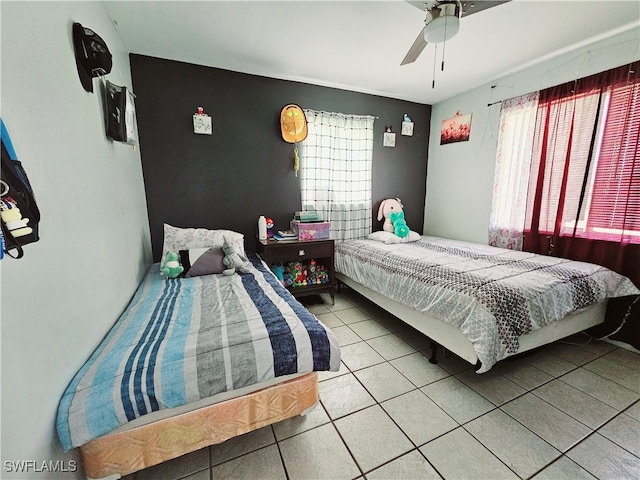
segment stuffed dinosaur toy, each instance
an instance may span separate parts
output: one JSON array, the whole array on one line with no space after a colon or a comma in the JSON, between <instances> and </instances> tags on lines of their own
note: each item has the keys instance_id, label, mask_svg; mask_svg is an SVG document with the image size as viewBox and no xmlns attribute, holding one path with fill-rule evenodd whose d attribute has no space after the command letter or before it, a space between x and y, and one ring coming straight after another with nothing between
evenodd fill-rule
<instances>
[{"instance_id":1,"label":"stuffed dinosaur toy","mask_svg":"<svg viewBox=\"0 0 640 480\"><path fill-rule=\"evenodd\" d=\"M389 217L393 225L394 230L394 234L401 238L408 237L410 230L406 223L404 216L404 211L396 212L395 211L390 213Z\"/></svg>"},{"instance_id":2,"label":"stuffed dinosaur toy","mask_svg":"<svg viewBox=\"0 0 640 480\"><path fill-rule=\"evenodd\" d=\"M175 252L167 252L163 265L161 268L161 273L166 277L172 279L177 277L184 271L184 267L180 263L180 259L179 255Z\"/></svg>"},{"instance_id":3,"label":"stuffed dinosaur toy","mask_svg":"<svg viewBox=\"0 0 640 480\"><path fill-rule=\"evenodd\" d=\"M222 248L225 255L222 261L227 268L223 272L224 275L233 275L236 271L240 273L248 273L250 263L248 259L239 253L235 246L225 241Z\"/></svg>"}]
</instances>

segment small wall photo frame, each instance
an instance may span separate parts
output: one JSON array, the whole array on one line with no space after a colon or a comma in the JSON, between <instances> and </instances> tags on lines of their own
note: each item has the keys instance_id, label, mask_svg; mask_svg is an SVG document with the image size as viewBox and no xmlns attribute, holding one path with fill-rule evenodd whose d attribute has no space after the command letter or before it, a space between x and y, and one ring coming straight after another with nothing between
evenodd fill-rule
<instances>
[{"instance_id":1,"label":"small wall photo frame","mask_svg":"<svg viewBox=\"0 0 640 480\"><path fill-rule=\"evenodd\" d=\"M412 122L402 122L402 127L401 134L404 136L413 136L413 131L414 123Z\"/></svg>"},{"instance_id":2,"label":"small wall photo frame","mask_svg":"<svg viewBox=\"0 0 640 480\"><path fill-rule=\"evenodd\" d=\"M406 136L413 136L413 134L414 124L409 116L405 113L403 118L401 130L401 135Z\"/></svg>"},{"instance_id":3,"label":"small wall photo frame","mask_svg":"<svg viewBox=\"0 0 640 480\"><path fill-rule=\"evenodd\" d=\"M383 146L386 147L395 147L395 143L396 135L392 130L392 126L385 126L385 130L383 138Z\"/></svg>"},{"instance_id":4,"label":"small wall photo frame","mask_svg":"<svg viewBox=\"0 0 640 480\"><path fill-rule=\"evenodd\" d=\"M440 145L465 141L469 140L472 113L462 114L458 111L453 118L442 120L440 140Z\"/></svg>"},{"instance_id":5,"label":"small wall photo frame","mask_svg":"<svg viewBox=\"0 0 640 480\"><path fill-rule=\"evenodd\" d=\"M212 135L212 118L208 114L204 113L203 107L197 107L197 112L193 116L193 121L194 133L199 134Z\"/></svg>"}]
</instances>

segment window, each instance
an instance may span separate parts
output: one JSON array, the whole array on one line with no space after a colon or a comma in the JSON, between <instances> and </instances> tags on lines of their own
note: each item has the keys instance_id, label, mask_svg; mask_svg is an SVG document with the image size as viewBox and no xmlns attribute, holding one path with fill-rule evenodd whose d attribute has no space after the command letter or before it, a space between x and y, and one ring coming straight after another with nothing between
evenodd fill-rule
<instances>
[{"instance_id":1,"label":"window","mask_svg":"<svg viewBox=\"0 0 640 480\"><path fill-rule=\"evenodd\" d=\"M537 107L539 96L538 91L524 96L506 100L502 103L499 130L498 151L497 149L493 200L489 231L489 244L498 247L521 250L523 245L523 228L525 220L527 194Z\"/></svg>"},{"instance_id":2,"label":"window","mask_svg":"<svg viewBox=\"0 0 640 480\"><path fill-rule=\"evenodd\" d=\"M373 155L373 127L374 117L317 111L305 109L308 127L307 139L301 145L300 165L302 209L317 211L323 220L331 221L331 238L342 240L362 237L371 233L372 219L372 201L371 186Z\"/></svg>"},{"instance_id":3,"label":"window","mask_svg":"<svg viewBox=\"0 0 640 480\"><path fill-rule=\"evenodd\" d=\"M638 148L638 137L640 129L640 82L628 83L625 78L611 85L590 85L583 92L567 91L567 86L542 92L538 108L528 192L538 192L528 198L525 230L547 235L571 236L609 241L623 240L640 244L640 164Z\"/></svg>"},{"instance_id":4,"label":"window","mask_svg":"<svg viewBox=\"0 0 640 480\"><path fill-rule=\"evenodd\" d=\"M497 153L493 205L489 229L490 244L601 264L630 277L636 284L640 284L640 154L639 146L640 126L640 61L541 91L536 101L526 96L503 102Z\"/></svg>"}]
</instances>

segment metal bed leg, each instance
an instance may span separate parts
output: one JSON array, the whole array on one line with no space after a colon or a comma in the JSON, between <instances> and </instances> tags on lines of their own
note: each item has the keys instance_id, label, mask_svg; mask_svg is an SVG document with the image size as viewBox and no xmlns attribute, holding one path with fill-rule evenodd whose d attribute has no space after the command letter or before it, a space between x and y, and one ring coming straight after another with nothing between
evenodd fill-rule
<instances>
[{"instance_id":1,"label":"metal bed leg","mask_svg":"<svg viewBox=\"0 0 640 480\"><path fill-rule=\"evenodd\" d=\"M432 352L431 353L431 357L429 358L429 362L433 364L437 364L437 353L438 343L433 340L431 340L431 348Z\"/></svg>"}]
</instances>

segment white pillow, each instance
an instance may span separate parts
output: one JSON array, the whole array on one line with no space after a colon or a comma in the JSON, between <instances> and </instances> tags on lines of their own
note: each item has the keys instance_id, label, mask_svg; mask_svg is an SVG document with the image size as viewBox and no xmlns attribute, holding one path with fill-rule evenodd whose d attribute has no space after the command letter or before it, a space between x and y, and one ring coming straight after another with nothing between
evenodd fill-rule
<instances>
[{"instance_id":1,"label":"white pillow","mask_svg":"<svg viewBox=\"0 0 640 480\"><path fill-rule=\"evenodd\" d=\"M245 256L244 243L244 235L230 230L212 230L201 228L182 228L174 227L165 223L164 226L164 237L163 250L161 260L163 262L167 252L173 251L177 253L181 250L188 250L196 248L209 248L216 247L221 248L224 244L226 239L230 243L235 245L239 253Z\"/></svg>"},{"instance_id":2,"label":"white pillow","mask_svg":"<svg viewBox=\"0 0 640 480\"><path fill-rule=\"evenodd\" d=\"M410 231L409 236L402 238L398 236L393 233L385 231L377 231L368 235L369 239L382 242L386 244L405 243L418 241L420 238L420 234L414 231Z\"/></svg>"}]
</instances>

